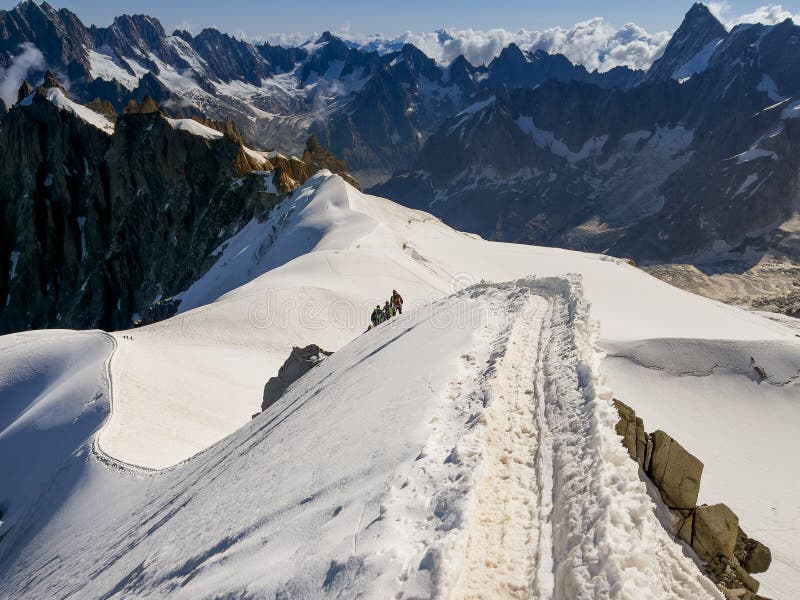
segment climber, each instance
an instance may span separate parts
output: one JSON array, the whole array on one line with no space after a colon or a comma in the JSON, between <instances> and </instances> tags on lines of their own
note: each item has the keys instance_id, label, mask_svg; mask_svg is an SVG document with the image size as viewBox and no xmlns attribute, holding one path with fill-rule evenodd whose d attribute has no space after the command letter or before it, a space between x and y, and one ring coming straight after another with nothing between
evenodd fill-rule
<instances>
[{"instance_id":1,"label":"climber","mask_svg":"<svg viewBox=\"0 0 800 600\"><path fill-rule=\"evenodd\" d=\"M387 300L383 308L383 312L384 320L388 320L392 317L394 316L394 309L388 300Z\"/></svg>"},{"instance_id":2,"label":"climber","mask_svg":"<svg viewBox=\"0 0 800 600\"><path fill-rule=\"evenodd\" d=\"M383 321L383 312L381 309L380 305L376 305L376 308L372 312L371 317L371 321L374 328L376 326Z\"/></svg>"},{"instance_id":3,"label":"climber","mask_svg":"<svg viewBox=\"0 0 800 600\"><path fill-rule=\"evenodd\" d=\"M397 290L393 290L391 298L391 302L395 310L398 314L402 314L402 310L403 300Z\"/></svg>"}]
</instances>

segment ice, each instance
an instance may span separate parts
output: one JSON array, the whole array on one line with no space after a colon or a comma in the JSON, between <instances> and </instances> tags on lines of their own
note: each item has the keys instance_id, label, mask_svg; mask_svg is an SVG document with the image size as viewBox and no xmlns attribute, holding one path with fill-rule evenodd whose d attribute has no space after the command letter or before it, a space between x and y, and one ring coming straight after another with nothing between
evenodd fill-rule
<instances>
[{"instance_id":1,"label":"ice","mask_svg":"<svg viewBox=\"0 0 800 600\"><path fill-rule=\"evenodd\" d=\"M777 154L775 152L757 148L752 148L733 157L737 159L737 164L739 164L762 158L771 158L774 160L778 160Z\"/></svg>"},{"instance_id":2,"label":"ice","mask_svg":"<svg viewBox=\"0 0 800 600\"><path fill-rule=\"evenodd\" d=\"M553 132L540 129L534 123L532 117L528 116L521 116L515 121L521 130L532 137L537 146L548 149L554 154L567 159L569 163L573 164L586 159L592 156L599 155L608 139L608 135L604 135L597 137L593 137L586 140L581 148L578 152L571 151L567 145L561 140L556 138Z\"/></svg>"},{"instance_id":3,"label":"ice","mask_svg":"<svg viewBox=\"0 0 800 600\"><path fill-rule=\"evenodd\" d=\"M136 75L130 73L121 65L119 60L112 53L111 48L88 49L89 70L92 77L111 81L115 80L130 91L137 87L139 79Z\"/></svg>"}]
</instances>

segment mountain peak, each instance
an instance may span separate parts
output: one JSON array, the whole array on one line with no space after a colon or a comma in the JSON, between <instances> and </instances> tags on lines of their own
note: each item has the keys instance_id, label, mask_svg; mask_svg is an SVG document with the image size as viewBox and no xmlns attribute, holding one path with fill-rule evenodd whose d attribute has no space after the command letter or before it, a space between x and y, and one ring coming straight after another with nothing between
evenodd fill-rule
<instances>
[{"instance_id":1,"label":"mountain peak","mask_svg":"<svg viewBox=\"0 0 800 600\"><path fill-rule=\"evenodd\" d=\"M695 3L686 14L682 23L670 40L665 49L664 54L651 66L646 79L663 81L673 78L691 61L699 56L713 42L723 39L728 35L728 31L722 24L711 12L707 6L701 3Z\"/></svg>"},{"instance_id":2,"label":"mountain peak","mask_svg":"<svg viewBox=\"0 0 800 600\"><path fill-rule=\"evenodd\" d=\"M707 36L722 37L728 33L726 29L705 4L699 3L695 3L686 14L681 25L675 33L673 39L685 37L692 34L702 34Z\"/></svg>"}]
</instances>

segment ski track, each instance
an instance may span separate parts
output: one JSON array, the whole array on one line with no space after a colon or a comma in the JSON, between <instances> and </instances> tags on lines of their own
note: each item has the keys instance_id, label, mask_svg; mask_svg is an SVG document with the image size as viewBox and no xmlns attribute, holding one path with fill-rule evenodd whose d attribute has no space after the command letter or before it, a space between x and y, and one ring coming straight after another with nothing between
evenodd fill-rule
<instances>
[{"instance_id":1,"label":"ski track","mask_svg":"<svg viewBox=\"0 0 800 600\"><path fill-rule=\"evenodd\" d=\"M462 356L464 370L451 381L437 416L431 422L430 435L409 473L399 473L388 502L381 506L381 517L400 525L390 535L399 544L417 548L405 561L398 597L481 598L569 600L597 598L646 599L722 598L656 518L653 503L633 461L629 459L613 429L617 418L599 374L599 355L591 344L595 333L577 281L541 280L497 286L479 285L461 294L481 298L489 310L503 312L505 319L488 319L476 334L471 352Z\"/></svg>"},{"instance_id":2,"label":"ski track","mask_svg":"<svg viewBox=\"0 0 800 600\"><path fill-rule=\"evenodd\" d=\"M533 379L537 368L541 326L549 302L535 295L526 302L512 329L506 344L506 349L490 387L485 429L485 453L482 478L477 484L477 504L466 549L465 566L455 594L460 598L499 598L524 599L533 596L537 560L544 559L539 550L543 541L539 511L541 494L537 458L541 426L537 421Z\"/></svg>"}]
</instances>

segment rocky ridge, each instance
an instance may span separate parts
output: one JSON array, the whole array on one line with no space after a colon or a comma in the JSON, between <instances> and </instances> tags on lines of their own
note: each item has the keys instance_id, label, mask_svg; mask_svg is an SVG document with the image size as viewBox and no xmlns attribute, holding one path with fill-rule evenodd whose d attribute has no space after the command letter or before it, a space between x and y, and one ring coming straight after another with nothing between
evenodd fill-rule
<instances>
[{"instance_id":1,"label":"rocky ridge","mask_svg":"<svg viewBox=\"0 0 800 600\"><path fill-rule=\"evenodd\" d=\"M643 422L630 407L618 400L613 401L619 417L616 430L631 459L637 462L645 476L655 485L663 501L675 517L674 531L677 537L689 546L703 563L705 571L729 600L767 600L758 595L759 583L751 574L765 572L771 564L771 553L768 547L749 537L739 525L738 518L726 504L697 505L703 466L702 462L685 450L678 442L661 430L646 434Z\"/></svg>"},{"instance_id":2,"label":"rocky ridge","mask_svg":"<svg viewBox=\"0 0 800 600\"><path fill-rule=\"evenodd\" d=\"M643 74L620 67L608 73L589 72L560 55L513 52L513 48L487 66L473 66L462 57L443 67L409 43L386 55L351 47L327 31L316 41L294 48L249 43L210 28L194 35L182 30L168 34L158 20L145 15L121 15L108 27L85 26L69 9L56 10L46 3L23 2L10 11L0 11L0 29L7 32L0 41L0 67L7 67L26 49L40 49L44 64L31 69L29 77L36 80L46 68L67 74L73 96L84 103L96 98L109 102L121 113L131 100L138 102L148 93L158 104L181 109L184 113L224 120L232 115L239 129L254 139L269 137L286 155L300 151L306 138L315 132L323 144L355 168L389 173L418 152L426 138L444 119L467 105L475 91L500 83L512 88L530 86L554 76L563 81L590 81L602 87L631 87Z\"/></svg>"},{"instance_id":3,"label":"rocky ridge","mask_svg":"<svg viewBox=\"0 0 800 600\"><path fill-rule=\"evenodd\" d=\"M152 99L123 115L114 115L113 134L92 122L106 117L79 105L56 106L48 97L53 87L66 92L51 73L44 84L29 93L29 85L20 91L27 95L0 119L0 173L5 184L0 191L0 296L6 300L0 307L0 333L36 328L55 327L121 329L144 317L146 321L171 315L177 307L162 301L187 287L213 264L212 250L250 219L261 215L321 168L345 169L344 163L336 161L316 144L308 159L320 158L324 165L245 148L231 123L203 122L209 131L220 130L220 136L202 136L177 128Z\"/></svg>"}]
</instances>

